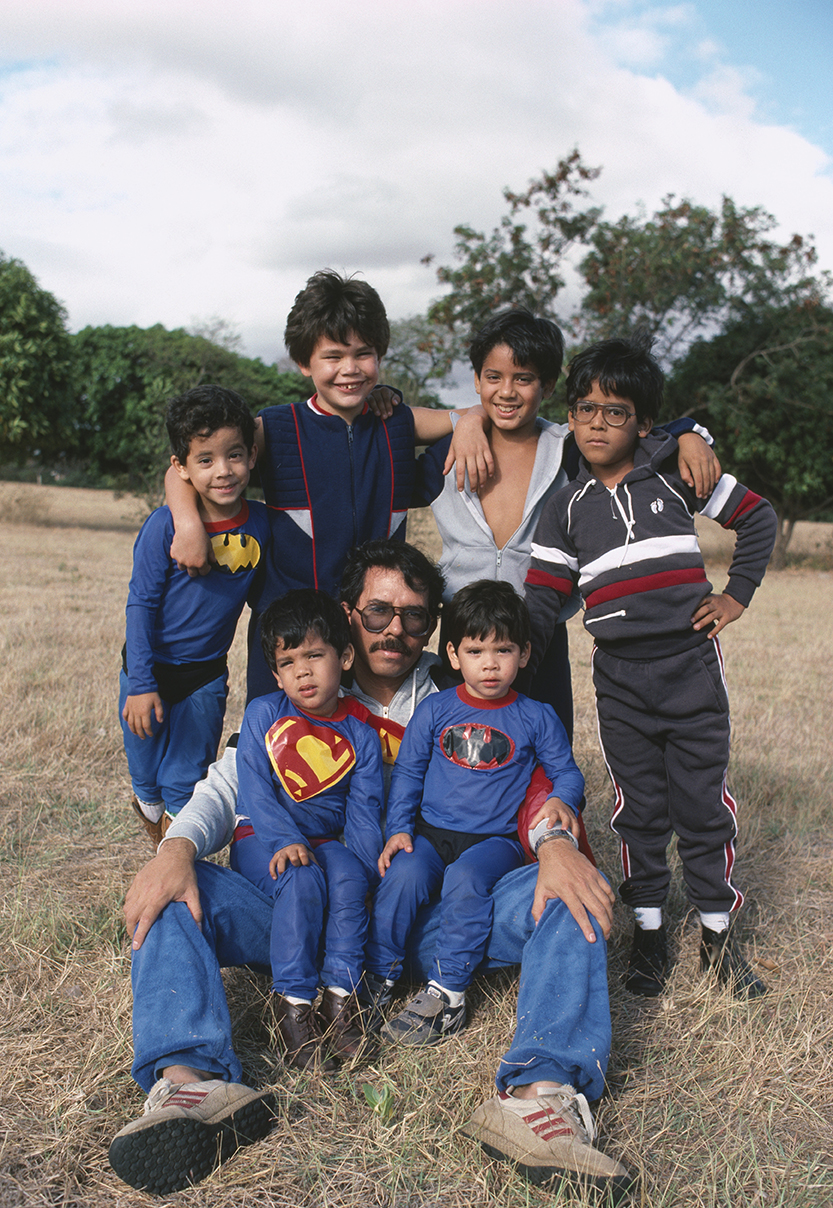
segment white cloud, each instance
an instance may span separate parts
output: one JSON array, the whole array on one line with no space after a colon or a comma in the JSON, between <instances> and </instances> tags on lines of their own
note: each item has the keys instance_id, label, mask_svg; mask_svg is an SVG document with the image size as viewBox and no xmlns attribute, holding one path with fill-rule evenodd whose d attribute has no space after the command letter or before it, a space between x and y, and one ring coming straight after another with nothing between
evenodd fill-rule
<instances>
[{"instance_id":1,"label":"white cloud","mask_svg":"<svg viewBox=\"0 0 833 1208\"><path fill-rule=\"evenodd\" d=\"M586 161L605 168L592 194L614 217L643 199L650 209L669 191L713 205L725 191L743 205L764 204L792 231L816 231L824 264L833 266L833 241L828 233L833 187L823 154L791 131L756 121L747 76L707 55L698 89L684 97L663 77L641 74L661 63L668 37L686 38L690 5L655 5L640 25L623 5L606 5L607 29L590 21L584 0L520 0L509 8L492 0L414 0L403 6L375 0L314 0L302 8L273 0L204 0L106 0L5 0L3 52L11 68L0 76L0 177L4 222L0 246L22 259L68 306L72 323L190 324L192 315L221 314L240 327L249 350L270 358L280 355L284 316L308 274L325 265L362 272L379 288L394 317L421 310L437 291L434 274L418 262L429 251L447 263L457 222L489 231L504 211L502 187L519 188L578 144Z\"/></svg>"}]
</instances>

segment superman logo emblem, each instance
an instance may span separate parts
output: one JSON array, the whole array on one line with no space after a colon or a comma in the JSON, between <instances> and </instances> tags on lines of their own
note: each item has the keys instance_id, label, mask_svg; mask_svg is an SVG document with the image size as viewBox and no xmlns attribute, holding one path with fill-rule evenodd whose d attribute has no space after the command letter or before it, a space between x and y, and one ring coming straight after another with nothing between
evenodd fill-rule
<instances>
[{"instance_id":1,"label":"superman logo emblem","mask_svg":"<svg viewBox=\"0 0 833 1208\"><path fill-rule=\"evenodd\" d=\"M258 542L253 536L243 533L221 533L213 535L210 539L212 548L218 565L233 574L239 570L255 569L261 557L261 549Z\"/></svg>"},{"instance_id":2,"label":"superman logo emblem","mask_svg":"<svg viewBox=\"0 0 833 1208\"><path fill-rule=\"evenodd\" d=\"M478 723L462 723L448 727L442 734L440 744L443 754L455 764L474 770L488 770L499 767L511 760L515 748L512 739L507 735L494 727Z\"/></svg>"},{"instance_id":3,"label":"superman logo emblem","mask_svg":"<svg viewBox=\"0 0 833 1208\"><path fill-rule=\"evenodd\" d=\"M335 730L301 717L285 717L278 720L265 734L265 743L270 762L284 789L297 802L302 802L322 792L337 783L352 770L356 761L355 749L346 738Z\"/></svg>"}]
</instances>

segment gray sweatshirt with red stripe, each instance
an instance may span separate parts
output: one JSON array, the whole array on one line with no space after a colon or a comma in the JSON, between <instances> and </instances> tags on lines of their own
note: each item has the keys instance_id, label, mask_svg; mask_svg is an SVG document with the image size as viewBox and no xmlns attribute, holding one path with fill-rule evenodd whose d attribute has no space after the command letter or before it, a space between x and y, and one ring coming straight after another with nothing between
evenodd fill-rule
<instances>
[{"instance_id":1,"label":"gray sweatshirt with red stripe","mask_svg":"<svg viewBox=\"0 0 833 1208\"><path fill-rule=\"evenodd\" d=\"M656 658L690 647L708 638L708 632L693 630L690 618L712 587L707 577L694 523L697 510L738 534L725 592L746 607L762 579L774 544L778 522L770 504L725 473L708 499L702 501L681 479L677 465L678 443L671 437L647 436L636 447L634 468L613 489L600 484L584 460L576 480L547 501L535 533L525 591L532 619L533 668L548 643L562 607L577 582L586 608L584 622L599 646L626 658Z\"/></svg>"}]
</instances>

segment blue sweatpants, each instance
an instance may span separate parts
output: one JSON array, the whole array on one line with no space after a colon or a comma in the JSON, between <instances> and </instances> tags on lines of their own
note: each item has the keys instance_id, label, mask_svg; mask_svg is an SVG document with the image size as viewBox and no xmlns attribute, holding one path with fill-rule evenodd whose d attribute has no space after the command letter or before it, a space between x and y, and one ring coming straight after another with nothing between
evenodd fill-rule
<instances>
[{"instance_id":1,"label":"blue sweatpants","mask_svg":"<svg viewBox=\"0 0 833 1208\"><path fill-rule=\"evenodd\" d=\"M401 851L395 855L374 896L366 953L367 970L377 976L396 979L399 975L409 936L419 909L441 885L440 920L430 977L449 990L462 991L469 985L484 955L492 927L494 906L491 891L502 876L524 863L523 849L517 840L501 837L490 837L469 848L447 867L428 838L419 834L414 837L413 853Z\"/></svg>"},{"instance_id":2,"label":"blue sweatpants","mask_svg":"<svg viewBox=\"0 0 833 1208\"><path fill-rule=\"evenodd\" d=\"M269 873L269 863L273 854L253 834L233 842L230 854L231 867L273 900L270 947L273 988L277 993L313 1000L319 985L340 987L348 991L357 987L362 974L367 926L366 898L370 887L370 875L360 860L338 841L325 842L314 849L315 864L296 867L291 864L273 881Z\"/></svg>"},{"instance_id":3,"label":"blue sweatpants","mask_svg":"<svg viewBox=\"0 0 833 1208\"><path fill-rule=\"evenodd\" d=\"M119 715L133 791L140 800L147 803L163 802L168 813L175 814L190 800L194 787L204 776L210 764L216 760L225 714L228 676L226 672L176 704L164 703L164 719L160 726L153 720L153 737L140 739L129 730L121 714L128 695L128 678L122 670L120 678Z\"/></svg>"}]
</instances>

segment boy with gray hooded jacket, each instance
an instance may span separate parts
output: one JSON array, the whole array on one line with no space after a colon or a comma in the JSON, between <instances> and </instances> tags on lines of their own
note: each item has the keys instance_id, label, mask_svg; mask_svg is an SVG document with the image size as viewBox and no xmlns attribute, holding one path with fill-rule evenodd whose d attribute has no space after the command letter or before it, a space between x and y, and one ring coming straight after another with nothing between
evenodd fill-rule
<instances>
[{"instance_id":1,"label":"boy with gray hooded jacket","mask_svg":"<svg viewBox=\"0 0 833 1208\"><path fill-rule=\"evenodd\" d=\"M525 588L532 621L532 666L546 647L561 610L577 583L585 604L585 627L594 635L593 672L601 744L616 795L611 826L620 839L623 876L620 895L636 912L636 925L625 987L634 993L656 997L663 989L669 960L661 910L671 880L665 850L674 831L689 897L699 911L703 933L699 962L740 997L756 997L766 990L729 939L729 919L744 899L733 883L737 806L726 785L730 730L728 704L718 632L744 612L763 577L774 543L777 523L771 504L725 474L707 500L698 499L677 471L677 441L651 431L662 400L663 375L646 341L609 340L593 345L572 361L567 381L569 423L583 461L577 479L547 502L536 530ZM694 524L696 510L738 534L726 591L715 595L707 578Z\"/></svg>"}]
</instances>

